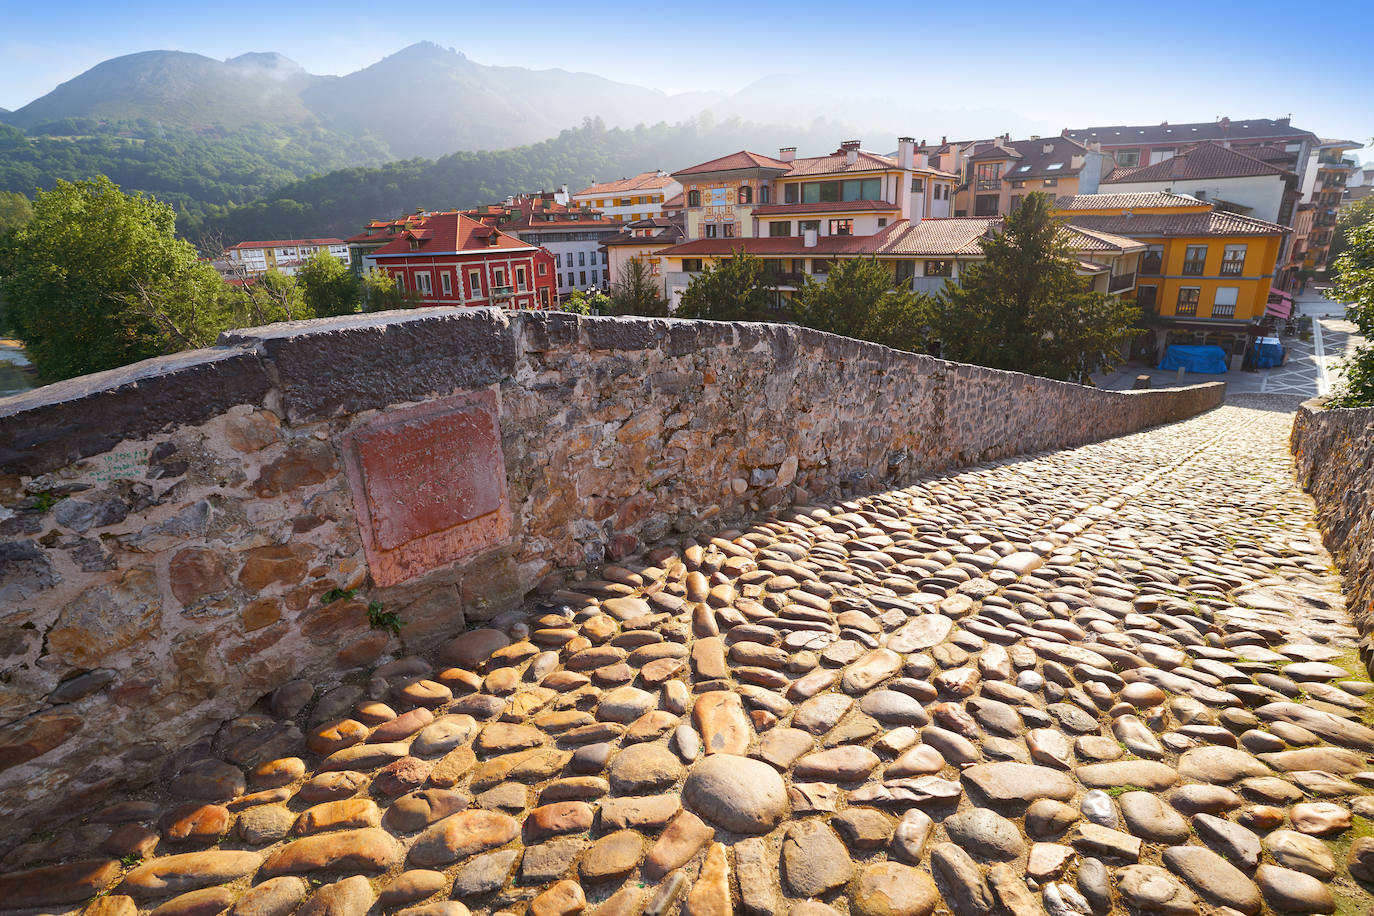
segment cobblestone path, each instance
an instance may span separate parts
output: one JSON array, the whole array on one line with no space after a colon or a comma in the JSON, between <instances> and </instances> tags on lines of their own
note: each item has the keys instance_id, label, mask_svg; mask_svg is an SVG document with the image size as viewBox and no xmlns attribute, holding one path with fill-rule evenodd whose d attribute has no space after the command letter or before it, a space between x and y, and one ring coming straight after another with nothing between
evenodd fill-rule
<instances>
[{"instance_id":1,"label":"cobblestone path","mask_svg":"<svg viewBox=\"0 0 1374 916\"><path fill-rule=\"evenodd\" d=\"M1214 914L1371 912L1374 871L1374 733L1353 631L1286 451L1292 400L1245 398L1191 421L1078 449L986 465L837 506L803 509L675 551L659 551L435 649L434 658L402 657L344 685L293 684L168 765L166 783L27 839L0 865L0 909L113 916L232 913L241 916L510 913L695 914Z\"/></svg>"}]
</instances>

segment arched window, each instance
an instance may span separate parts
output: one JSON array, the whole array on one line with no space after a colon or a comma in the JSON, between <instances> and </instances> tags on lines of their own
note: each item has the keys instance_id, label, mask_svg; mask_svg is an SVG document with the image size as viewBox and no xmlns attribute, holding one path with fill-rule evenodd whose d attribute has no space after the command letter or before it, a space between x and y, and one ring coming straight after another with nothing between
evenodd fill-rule
<instances>
[{"instance_id":1,"label":"arched window","mask_svg":"<svg viewBox=\"0 0 1374 916\"><path fill-rule=\"evenodd\" d=\"M751 186L747 185L742 185L739 190L738 195L738 202L741 204L748 204L752 203L753 192Z\"/></svg>"},{"instance_id":2,"label":"arched window","mask_svg":"<svg viewBox=\"0 0 1374 916\"><path fill-rule=\"evenodd\" d=\"M700 191L696 189L693 189L688 192L687 199L687 206L692 207L701 207L701 198Z\"/></svg>"}]
</instances>

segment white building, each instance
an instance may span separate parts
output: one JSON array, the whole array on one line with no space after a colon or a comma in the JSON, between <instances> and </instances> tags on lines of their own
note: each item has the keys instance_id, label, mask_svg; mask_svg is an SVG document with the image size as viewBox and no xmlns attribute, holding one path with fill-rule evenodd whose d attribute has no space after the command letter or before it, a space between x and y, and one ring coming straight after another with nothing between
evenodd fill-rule
<instances>
[{"instance_id":1,"label":"white building","mask_svg":"<svg viewBox=\"0 0 1374 916\"><path fill-rule=\"evenodd\" d=\"M605 219L628 222L663 216L663 203L682 193L682 186L673 177L662 171L650 171L619 180L594 184L572 195L573 204L593 208L602 212Z\"/></svg>"}]
</instances>

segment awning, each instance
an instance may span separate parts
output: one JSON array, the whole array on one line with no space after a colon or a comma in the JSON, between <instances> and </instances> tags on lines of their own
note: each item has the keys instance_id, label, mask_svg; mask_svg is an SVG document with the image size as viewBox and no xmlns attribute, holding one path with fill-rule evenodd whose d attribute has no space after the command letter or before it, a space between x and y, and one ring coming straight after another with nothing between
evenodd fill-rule
<instances>
[{"instance_id":1,"label":"awning","mask_svg":"<svg viewBox=\"0 0 1374 916\"><path fill-rule=\"evenodd\" d=\"M1267 301L1265 315L1286 319L1291 315L1293 308L1293 300L1291 295L1280 290L1270 290Z\"/></svg>"}]
</instances>

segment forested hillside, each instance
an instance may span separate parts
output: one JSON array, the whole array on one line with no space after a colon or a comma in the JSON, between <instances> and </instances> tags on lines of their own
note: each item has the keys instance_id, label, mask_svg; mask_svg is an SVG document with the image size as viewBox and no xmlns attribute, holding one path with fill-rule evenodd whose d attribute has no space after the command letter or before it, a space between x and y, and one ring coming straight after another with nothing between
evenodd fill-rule
<instances>
[{"instance_id":1,"label":"forested hillside","mask_svg":"<svg viewBox=\"0 0 1374 916\"><path fill-rule=\"evenodd\" d=\"M192 239L206 232L229 243L250 238L324 236L345 237L360 231L367 220L423 209L465 208L496 201L512 193L550 189L566 183L574 191L593 182L610 180L657 168L670 171L746 148L769 154L781 146L799 146L804 154L831 151L845 128L819 120L806 129L756 125L733 119L718 123L707 120L619 129L608 128L597 119L543 142L507 150L459 152L436 160L411 159L373 168L351 168L288 184L266 199L207 220L188 222L185 228Z\"/></svg>"},{"instance_id":2,"label":"forested hillside","mask_svg":"<svg viewBox=\"0 0 1374 916\"><path fill-rule=\"evenodd\" d=\"M146 191L175 206L182 223L202 223L209 217L221 215L230 207L258 200L287 182L351 165L384 163L391 158L385 145L369 135L346 137L319 128L253 124L236 127L195 130L168 126L146 119L131 121L100 121L71 118L34 125L29 132L0 123L0 191L15 191L31 197L37 189L51 189L57 180L79 181L106 174L126 191Z\"/></svg>"}]
</instances>

